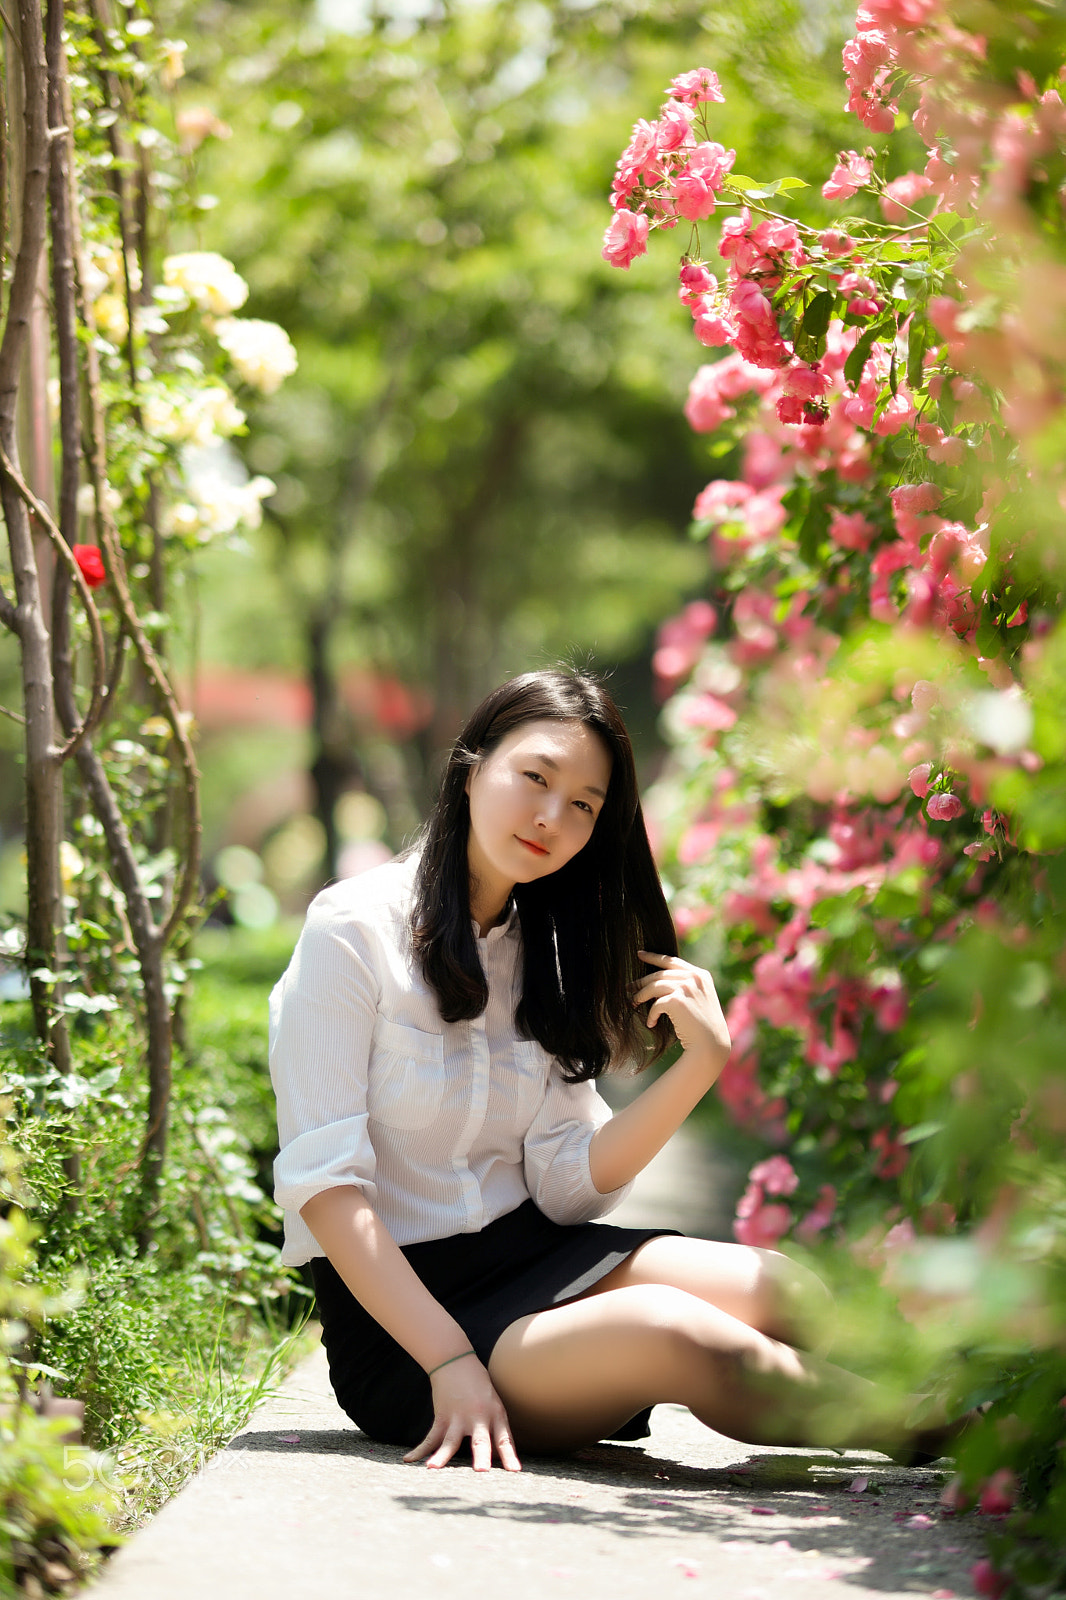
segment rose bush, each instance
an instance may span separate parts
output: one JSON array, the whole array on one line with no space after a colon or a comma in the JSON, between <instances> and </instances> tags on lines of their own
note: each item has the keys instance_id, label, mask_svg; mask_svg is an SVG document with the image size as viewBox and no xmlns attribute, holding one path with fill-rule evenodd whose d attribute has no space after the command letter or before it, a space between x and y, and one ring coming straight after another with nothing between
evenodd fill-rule
<instances>
[{"instance_id":1,"label":"rose bush","mask_svg":"<svg viewBox=\"0 0 1066 1600\"><path fill-rule=\"evenodd\" d=\"M687 223L679 289L699 343L731 352L696 371L685 415L736 468L713 479L696 500L693 531L710 549L710 594L662 627L655 661L674 760L651 800L678 923L724 974L734 1048L719 1090L731 1117L766 1148L737 1207L737 1237L754 1245L830 1238L889 1284L929 1362L946 1361L958 1394L997 1402L962 1450L962 1490L974 1497L1009 1480L1023 1497L995 1553L996 1573L1021 1591L1061 1581L1066 1479L1059 1450L1066 1372L1056 1331L1066 1307L1066 1192L1059 1153L1066 1111L1061 911L1066 884L1066 626L1062 614L1062 515L1066 502L1066 104L1066 23L1031 6L1021 28L995 8L942 5L933 0L868 0L843 53L849 107L879 142L841 153L821 192L795 217L780 209L800 180L757 181L734 172L735 155L715 143L710 70L675 78L658 120L639 124L617 167L611 203L628 216L629 261L645 250L647 232ZM700 224L728 207L713 249Z\"/></svg>"}]
</instances>

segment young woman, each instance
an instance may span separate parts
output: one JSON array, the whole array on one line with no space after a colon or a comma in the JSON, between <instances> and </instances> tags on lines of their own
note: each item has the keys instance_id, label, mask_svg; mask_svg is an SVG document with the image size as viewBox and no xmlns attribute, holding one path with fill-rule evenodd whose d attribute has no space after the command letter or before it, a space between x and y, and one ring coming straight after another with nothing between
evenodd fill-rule
<instances>
[{"instance_id":1,"label":"young woman","mask_svg":"<svg viewBox=\"0 0 1066 1600\"><path fill-rule=\"evenodd\" d=\"M822 1288L779 1253L599 1223L717 1079L731 1046L711 975L679 957L639 806L631 746L618 709L590 676L554 671L527 674L499 687L472 715L451 753L437 805L415 853L320 893L271 1004L271 1070L278 1101L281 1150L275 1169L277 1199L286 1211L286 1262L311 1262L333 1386L343 1408L370 1437L411 1447L405 1459L443 1467L469 1438L474 1467L519 1470L518 1450L566 1450L603 1438L644 1438L652 1404L682 1402L706 1425L749 1443L900 1446L916 1437L896 1403L868 1383L802 1351L805 1301ZM676 1036L683 1049L676 1062L613 1118L594 1087L600 1073L654 1060Z\"/></svg>"}]
</instances>

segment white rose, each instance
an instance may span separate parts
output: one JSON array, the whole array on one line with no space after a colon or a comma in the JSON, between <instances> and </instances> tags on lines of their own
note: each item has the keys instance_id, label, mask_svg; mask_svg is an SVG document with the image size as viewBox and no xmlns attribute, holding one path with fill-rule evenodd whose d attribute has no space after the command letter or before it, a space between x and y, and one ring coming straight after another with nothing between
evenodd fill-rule
<instances>
[{"instance_id":1,"label":"white rose","mask_svg":"<svg viewBox=\"0 0 1066 1600\"><path fill-rule=\"evenodd\" d=\"M297 365L296 352L285 330L277 324L270 321L229 317L215 323L215 334L241 379L264 394L274 393L285 378L295 372Z\"/></svg>"},{"instance_id":2,"label":"white rose","mask_svg":"<svg viewBox=\"0 0 1066 1600\"><path fill-rule=\"evenodd\" d=\"M216 252L189 252L165 258L163 265L163 282L169 287L182 289L198 307L215 315L225 315L239 308L248 297L248 286L230 262Z\"/></svg>"}]
</instances>

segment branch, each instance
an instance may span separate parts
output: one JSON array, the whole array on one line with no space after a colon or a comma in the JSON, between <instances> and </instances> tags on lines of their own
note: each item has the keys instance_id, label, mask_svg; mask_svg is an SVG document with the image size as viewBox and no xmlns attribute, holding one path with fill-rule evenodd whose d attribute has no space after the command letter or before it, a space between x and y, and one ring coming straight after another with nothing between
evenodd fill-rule
<instances>
[{"instance_id":1,"label":"branch","mask_svg":"<svg viewBox=\"0 0 1066 1600\"><path fill-rule=\"evenodd\" d=\"M22 224L20 241L9 297L7 316L0 346L0 430L14 429L14 410L21 361L37 286L38 268L45 230L45 199L48 147L43 49L43 39L39 48L22 54L25 83L25 168L22 190ZM26 12L26 0L20 0L20 25L29 37L38 36L42 21L36 6Z\"/></svg>"},{"instance_id":2,"label":"branch","mask_svg":"<svg viewBox=\"0 0 1066 1600\"><path fill-rule=\"evenodd\" d=\"M88 334L84 347L91 446L85 458L94 492L97 535L105 555L123 626L156 693L173 733L181 763L185 800L186 845L183 871L160 939L166 944L179 924L198 886L201 864L202 838L198 769L191 741L172 687L152 647L136 609L129 586L124 557L107 494L107 458L104 403L102 399L99 358L95 340L95 321L91 300L86 291L86 272L81 237L77 193L71 208L71 235L79 316Z\"/></svg>"},{"instance_id":3,"label":"branch","mask_svg":"<svg viewBox=\"0 0 1066 1600\"><path fill-rule=\"evenodd\" d=\"M119 631L115 643L111 667L106 690L106 708L109 712L116 703L117 690L123 671L125 656L125 648L128 638L124 621L120 619Z\"/></svg>"},{"instance_id":4,"label":"branch","mask_svg":"<svg viewBox=\"0 0 1066 1600\"><path fill-rule=\"evenodd\" d=\"M6 250L8 214L8 126L3 74L0 72L0 262L5 258Z\"/></svg>"},{"instance_id":5,"label":"branch","mask_svg":"<svg viewBox=\"0 0 1066 1600\"><path fill-rule=\"evenodd\" d=\"M48 189L51 226L51 269L55 337L59 371L61 464L58 515L58 529L67 547L75 545L78 528L77 498L80 474L79 412L79 365L73 265L70 236L70 170L74 161L72 129L65 102L66 60L63 38L64 0L48 0L46 27L46 59L48 71L48 114L50 149ZM65 565L56 570L52 596L52 655L53 677L58 701L60 680L71 690L67 701L72 700L74 671L71 656L70 619L70 573ZM88 732L92 705L78 736ZM106 675L106 661L103 672L94 674L99 681Z\"/></svg>"},{"instance_id":6,"label":"branch","mask_svg":"<svg viewBox=\"0 0 1066 1600\"><path fill-rule=\"evenodd\" d=\"M19 725L26 726L26 720L24 716L0 704L0 714Z\"/></svg>"},{"instance_id":7,"label":"branch","mask_svg":"<svg viewBox=\"0 0 1066 1600\"><path fill-rule=\"evenodd\" d=\"M98 722L104 703L107 666L103 632L98 611L87 583L70 547L64 539L49 510L32 492L0 443L0 469L35 516L68 568L78 590L89 626L93 653L93 682L89 707L79 726L70 735L67 741L56 753L57 762L65 760Z\"/></svg>"}]
</instances>

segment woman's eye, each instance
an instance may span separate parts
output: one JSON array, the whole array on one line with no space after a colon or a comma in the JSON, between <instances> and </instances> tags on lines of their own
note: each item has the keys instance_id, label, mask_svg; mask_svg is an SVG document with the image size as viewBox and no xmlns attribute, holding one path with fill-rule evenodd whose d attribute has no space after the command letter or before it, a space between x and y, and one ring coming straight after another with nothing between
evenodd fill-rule
<instances>
[{"instance_id":1,"label":"woman's eye","mask_svg":"<svg viewBox=\"0 0 1066 1600\"><path fill-rule=\"evenodd\" d=\"M593 808L586 802L582 801L578 801L574 804L591 816L594 815Z\"/></svg>"},{"instance_id":2,"label":"woman's eye","mask_svg":"<svg viewBox=\"0 0 1066 1600\"><path fill-rule=\"evenodd\" d=\"M529 770L523 774L537 783L546 784L542 774L533 770Z\"/></svg>"}]
</instances>

